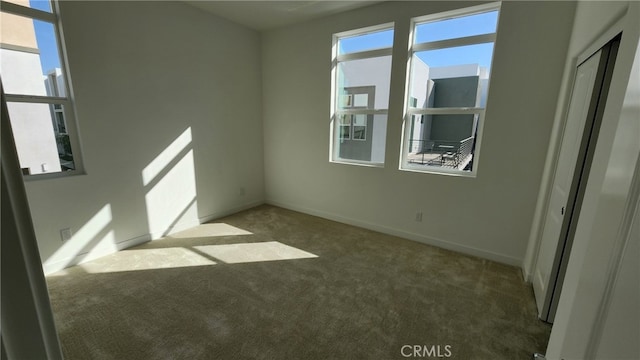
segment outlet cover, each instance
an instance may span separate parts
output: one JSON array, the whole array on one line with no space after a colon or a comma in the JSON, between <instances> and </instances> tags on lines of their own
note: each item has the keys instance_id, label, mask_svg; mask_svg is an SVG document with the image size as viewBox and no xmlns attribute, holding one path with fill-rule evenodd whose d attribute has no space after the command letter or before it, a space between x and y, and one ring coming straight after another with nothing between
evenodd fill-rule
<instances>
[{"instance_id":1,"label":"outlet cover","mask_svg":"<svg viewBox=\"0 0 640 360\"><path fill-rule=\"evenodd\" d=\"M65 242L70 239L71 239L72 235L72 232L70 228L60 229L60 233L62 241Z\"/></svg>"}]
</instances>

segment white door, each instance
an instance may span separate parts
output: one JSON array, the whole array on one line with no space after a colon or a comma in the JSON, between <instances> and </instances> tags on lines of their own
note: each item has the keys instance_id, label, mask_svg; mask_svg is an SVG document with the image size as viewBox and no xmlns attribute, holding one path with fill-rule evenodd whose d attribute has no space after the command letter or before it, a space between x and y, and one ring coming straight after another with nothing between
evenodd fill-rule
<instances>
[{"instance_id":1,"label":"white door","mask_svg":"<svg viewBox=\"0 0 640 360\"><path fill-rule=\"evenodd\" d=\"M555 278L557 274L557 264L554 267L554 259L557 263L558 251L562 251L564 243L563 224L569 207L573 205L568 203L578 161L585 128L588 118L594 87L598 88L597 83L599 65L602 55L602 50L600 50L578 66L562 141L548 206L536 265L534 270L533 287L540 318L547 321L550 294L554 290Z\"/></svg>"}]
</instances>

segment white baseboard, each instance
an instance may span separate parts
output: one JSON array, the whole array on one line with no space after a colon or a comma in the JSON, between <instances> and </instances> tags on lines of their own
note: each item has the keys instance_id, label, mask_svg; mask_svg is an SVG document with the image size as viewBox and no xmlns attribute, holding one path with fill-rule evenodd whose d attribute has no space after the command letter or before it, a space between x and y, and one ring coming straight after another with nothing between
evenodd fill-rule
<instances>
[{"instance_id":1,"label":"white baseboard","mask_svg":"<svg viewBox=\"0 0 640 360\"><path fill-rule=\"evenodd\" d=\"M330 213L307 208L271 200L267 200L266 203L271 205L280 207L339 222L391 235L457 252L486 259L509 265L518 267L522 267L522 259L517 258L506 255L484 250L439 239L409 232L403 230L345 217Z\"/></svg>"},{"instance_id":2,"label":"white baseboard","mask_svg":"<svg viewBox=\"0 0 640 360\"><path fill-rule=\"evenodd\" d=\"M530 271L529 273L528 269L524 266L523 265L521 269L522 271L523 280L528 283L532 284L533 282L533 275Z\"/></svg>"},{"instance_id":3,"label":"white baseboard","mask_svg":"<svg viewBox=\"0 0 640 360\"><path fill-rule=\"evenodd\" d=\"M181 222L176 224L161 232L156 232L149 234L151 240L157 240L170 235L174 233L198 226L200 223L198 219L192 219L190 220Z\"/></svg>"}]
</instances>

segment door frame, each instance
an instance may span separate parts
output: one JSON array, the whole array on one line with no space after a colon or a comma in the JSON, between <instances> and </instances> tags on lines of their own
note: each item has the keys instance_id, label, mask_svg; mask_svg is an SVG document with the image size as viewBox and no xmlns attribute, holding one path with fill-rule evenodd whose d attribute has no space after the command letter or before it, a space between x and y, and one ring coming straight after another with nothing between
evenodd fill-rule
<instances>
[{"instance_id":1,"label":"door frame","mask_svg":"<svg viewBox=\"0 0 640 360\"><path fill-rule=\"evenodd\" d=\"M546 322L553 322L555 315L573 242L592 163L607 101L610 86L621 37L621 32L593 54L603 50L598 66L594 91L591 96L587 118L584 125L579 151L576 160L576 165L563 219L549 280L546 287L544 303L539 317ZM578 68L591 57L576 65L576 74ZM557 162L556 167L561 165Z\"/></svg>"},{"instance_id":2,"label":"door frame","mask_svg":"<svg viewBox=\"0 0 640 360\"><path fill-rule=\"evenodd\" d=\"M577 67L604 46L625 30L626 18L626 11L618 15L615 21L576 56L568 59L565 70L567 75L561 91L564 95L560 100L555 122L550 135L550 139L539 191L536 207L534 212L527 250L523 261L522 270L523 278L527 282L532 284L535 267L537 263L541 245L541 239L550 203L552 187L559 158L559 152L569 109L572 92L577 72Z\"/></svg>"}]
</instances>

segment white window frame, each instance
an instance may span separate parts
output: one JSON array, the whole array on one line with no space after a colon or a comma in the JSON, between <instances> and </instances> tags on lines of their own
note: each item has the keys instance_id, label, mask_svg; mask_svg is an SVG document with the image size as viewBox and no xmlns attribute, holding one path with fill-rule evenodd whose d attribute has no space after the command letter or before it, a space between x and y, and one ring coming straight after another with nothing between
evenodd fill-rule
<instances>
[{"instance_id":1,"label":"white window frame","mask_svg":"<svg viewBox=\"0 0 640 360\"><path fill-rule=\"evenodd\" d=\"M330 136L329 161L335 163L376 167L384 167L384 162L380 163L348 159L342 159L337 156L337 150L335 146L336 126L340 126L337 119L341 115L355 115L359 114L372 115L388 115L388 107L385 109L339 108L339 102L342 95L338 93L338 65L340 62L365 59L386 56L392 56L393 48L393 41L390 47L377 49L360 51L346 54L339 54L338 44L340 39L349 37L365 35L372 33L390 30L395 30L395 24L392 22L351 30L334 34L332 40L332 63L331 86L331 117ZM352 120L350 130L350 138L352 140L353 122ZM352 104L355 98L352 95ZM363 142L367 139L359 139Z\"/></svg>"},{"instance_id":2,"label":"white window frame","mask_svg":"<svg viewBox=\"0 0 640 360\"><path fill-rule=\"evenodd\" d=\"M484 122L485 108L477 107L424 108L418 108L411 106L411 97L413 62L414 54L421 51L452 48L487 43L495 43L498 31L496 23L496 30L492 33L419 43L415 45L416 30L419 25L426 23L473 15L497 10L499 21L501 2L495 2L476 6L417 17L411 19L409 39L408 63L405 90L404 116L401 147L400 170L418 172L473 177L477 176L477 170ZM462 114L472 114L478 116L478 125L476 135L472 169L468 171L423 164L411 164L408 159L410 139L411 123L414 115L460 115ZM488 94L491 82L493 59L492 55L492 63L489 69Z\"/></svg>"},{"instance_id":3,"label":"white window frame","mask_svg":"<svg viewBox=\"0 0 640 360\"><path fill-rule=\"evenodd\" d=\"M75 115L75 106L73 101L71 79L68 70L68 63L63 38L62 24L59 15L59 5L57 0L50 0L51 12L49 12L4 1L0 1L0 5L2 12L45 22L49 23L53 25L60 63L60 67L64 80L64 88L66 96L45 96L4 93L7 104L14 103L48 104L52 107L57 104L62 105L62 110L66 128L66 135L68 135L73 153L74 170L39 174L34 174L24 175L25 180L46 179L64 177L83 174L85 173L81 154L81 145L79 139L78 128ZM57 124L57 118L52 120Z\"/></svg>"}]
</instances>

